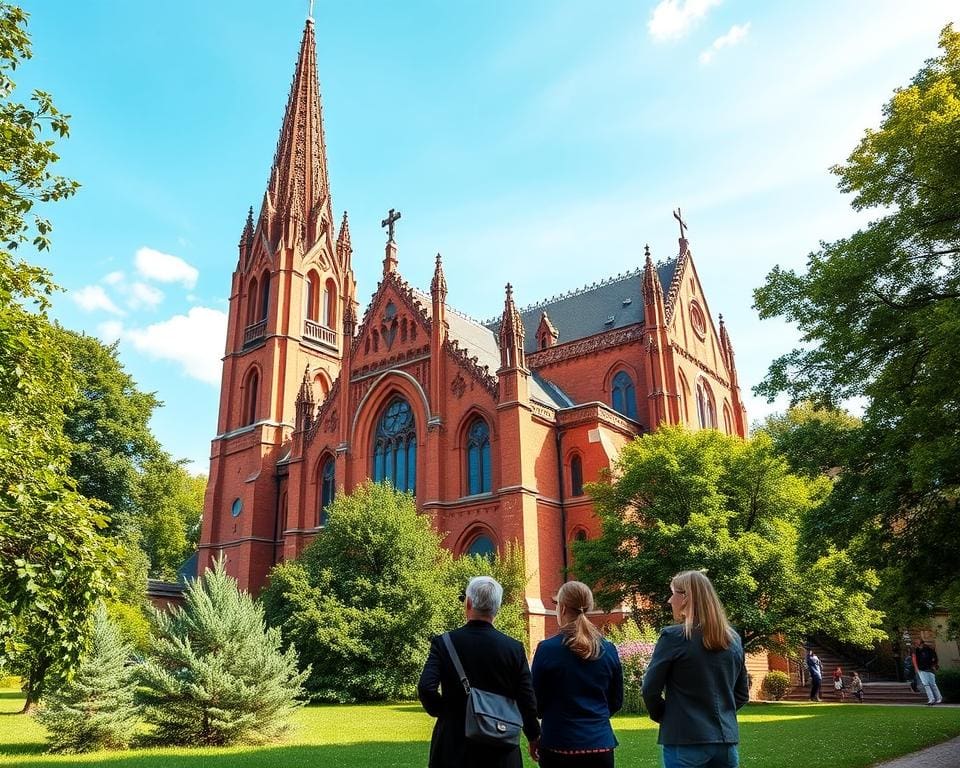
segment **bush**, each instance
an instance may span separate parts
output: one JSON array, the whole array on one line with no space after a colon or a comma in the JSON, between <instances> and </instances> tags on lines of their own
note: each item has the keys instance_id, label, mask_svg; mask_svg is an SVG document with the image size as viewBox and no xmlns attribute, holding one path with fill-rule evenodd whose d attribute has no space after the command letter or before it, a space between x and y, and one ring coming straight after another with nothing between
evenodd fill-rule
<instances>
[{"instance_id":1,"label":"bush","mask_svg":"<svg viewBox=\"0 0 960 768\"><path fill-rule=\"evenodd\" d=\"M134 702L133 672L128 665L132 649L124 640L119 628L111 620L105 607L101 603L94 616L91 643L73 678L61 688L46 698L36 717L47 729L51 752L68 753L124 748L129 745L138 717L138 708Z\"/></svg>"},{"instance_id":2,"label":"bush","mask_svg":"<svg viewBox=\"0 0 960 768\"><path fill-rule=\"evenodd\" d=\"M303 663L313 667L305 685L314 700L337 702L412 699L428 651L430 637L443 631L451 609L461 609L456 596L463 585L453 586L448 577L450 558L427 516L418 514L412 496L394 491L389 485L367 482L348 494L338 495L330 506L326 528L295 561L283 563L271 570L270 583L261 597L269 624L282 629L285 641L296 647Z\"/></svg>"},{"instance_id":3,"label":"bush","mask_svg":"<svg viewBox=\"0 0 960 768\"><path fill-rule=\"evenodd\" d=\"M623 713L644 714L646 711L642 696L643 675L652 655L657 637L655 630L645 625L639 625L632 619L628 619L621 624L609 626L607 630L607 639L616 645L623 669L624 679L624 702Z\"/></svg>"},{"instance_id":4,"label":"bush","mask_svg":"<svg viewBox=\"0 0 960 768\"><path fill-rule=\"evenodd\" d=\"M226 573L222 558L199 578L188 583L182 608L155 612L155 633L147 661L139 669L145 720L155 726L154 742L198 746L220 746L237 743L262 743L276 738L286 729L288 714L301 703L302 685L310 671L299 672L296 650L281 651L282 640L278 630L265 627L262 609Z\"/></svg>"},{"instance_id":5,"label":"bush","mask_svg":"<svg viewBox=\"0 0 960 768\"><path fill-rule=\"evenodd\" d=\"M792 686L792 683L789 675L781 671L771 671L763 679L761 686L764 692L769 700L780 701L785 696Z\"/></svg>"},{"instance_id":6,"label":"bush","mask_svg":"<svg viewBox=\"0 0 960 768\"><path fill-rule=\"evenodd\" d=\"M951 667L938 670L936 674L937 685L945 702L952 703L960 703L960 667Z\"/></svg>"}]
</instances>

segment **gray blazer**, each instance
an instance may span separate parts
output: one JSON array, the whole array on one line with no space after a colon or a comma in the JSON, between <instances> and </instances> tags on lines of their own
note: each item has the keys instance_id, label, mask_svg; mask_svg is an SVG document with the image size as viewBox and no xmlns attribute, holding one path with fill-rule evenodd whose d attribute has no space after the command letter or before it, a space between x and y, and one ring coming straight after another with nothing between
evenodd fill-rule
<instances>
[{"instance_id":1,"label":"gray blazer","mask_svg":"<svg viewBox=\"0 0 960 768\"><path fill-rule=\"evenodd\" d=\"M740 741L736 713L750 698L741 639L737 635L726 650L709 651L704 648L700 631L696 628L688 641L684 636L683 625L673 625L662 630L649 664L643 676L642 694L651 719L660 724L658 743L669 745L717 743L735 744Z\"/></svg>"}]
</instances>

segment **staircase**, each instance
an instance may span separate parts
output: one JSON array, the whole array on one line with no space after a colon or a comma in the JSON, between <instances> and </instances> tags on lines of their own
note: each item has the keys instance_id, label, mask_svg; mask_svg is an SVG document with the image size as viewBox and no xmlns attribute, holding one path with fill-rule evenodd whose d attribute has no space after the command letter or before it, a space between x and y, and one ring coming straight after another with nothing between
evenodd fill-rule
<instances>
[{"instance_id":1,"label":"staircase","mask_svg":"<svg viewBox=\"0 0 960 768\"><path fill-rule=\"evenodd\" d=\"M845 688L845 703L859 703L852 693L850 681L854 672L858 672L863 682L863 703L926 704L926 697L922 690L918 694L912 691L908 682L899 682L874 676L868 669L855 663L816 643L809 644L821 660L823 671L823 681L820 694L823 701L829 703L841 703L840 694L834 688L833 672L839 665L842 669ZM791 677L794 685L783 699L785 701L809 701L809 679L804 658L801 662L804 670L804 681L802 685L796 670L791 669Z\"/></svg>"}]
</instances>

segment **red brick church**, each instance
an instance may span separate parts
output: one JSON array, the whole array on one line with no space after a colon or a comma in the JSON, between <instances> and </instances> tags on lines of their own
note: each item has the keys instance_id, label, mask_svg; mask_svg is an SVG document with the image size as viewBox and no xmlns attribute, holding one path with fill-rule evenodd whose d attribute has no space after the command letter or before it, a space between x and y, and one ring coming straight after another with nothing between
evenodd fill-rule
<instances>
[{"instance_id":1,"label":"red brick church","mask_svg":"<svg viewBox=\"0 0 960 768\"><path fill-rule=\"evenodd\" d=\"M486 553L516 539L523 547L530 576L527 597L530 632L534 642L550 629L544 603L562 581L571 541L596 534L597 524L583 486L613 464L621 448L633 438L664 423L716 428L743 437L747 427L730 340L722 320L714 323L682 224L677 257L655 265L647 251L636 269L520 309L508 283L503 297L489 297L496 319L478 323L446 305L447 285L439 254L429 291L405 282L393 227L399 215L390 211L381 282L361 317L347 215L335 223L329 183L312 21L308 19L266 192L257 218L249 214L239 244L239 260L233 274L217 434L213 441L200 549L201 565L222 552L242 587L258 591L275 562L296 556L323 529L329 501L371 477L411 492L454 553Z\"/></svg>"}]
</instances>

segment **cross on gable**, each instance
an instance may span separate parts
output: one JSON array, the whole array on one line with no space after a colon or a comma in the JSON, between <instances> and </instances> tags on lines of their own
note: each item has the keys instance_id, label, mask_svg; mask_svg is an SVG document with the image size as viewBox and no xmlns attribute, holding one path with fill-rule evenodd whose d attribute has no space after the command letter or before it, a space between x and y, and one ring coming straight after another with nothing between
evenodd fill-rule
<instances>
[{"instance_id":1,"label":"cross on gable","mask_svg":"<svg viewBox=\"0 0 960 768\"><path fill-rule=\"evenodd\" d=\"M686 240L685 233L687 226L686 222L684 221L682 217L680 208L678 207L673 213L673 217L677 220L680 226L680 238Z\"/></svg>"},{"instance_id":2,"label":"cross on gable","mask_svg":"<svg viewBox=\"0 0 960 768\"><path fill-rule=\"evenodd\" d=\"M381 223L382 227L388 228L388 242L393 242L394 240L395 222L401 218L401 212L390 209L386 218Z\"/></svg>"}]
</instances>

